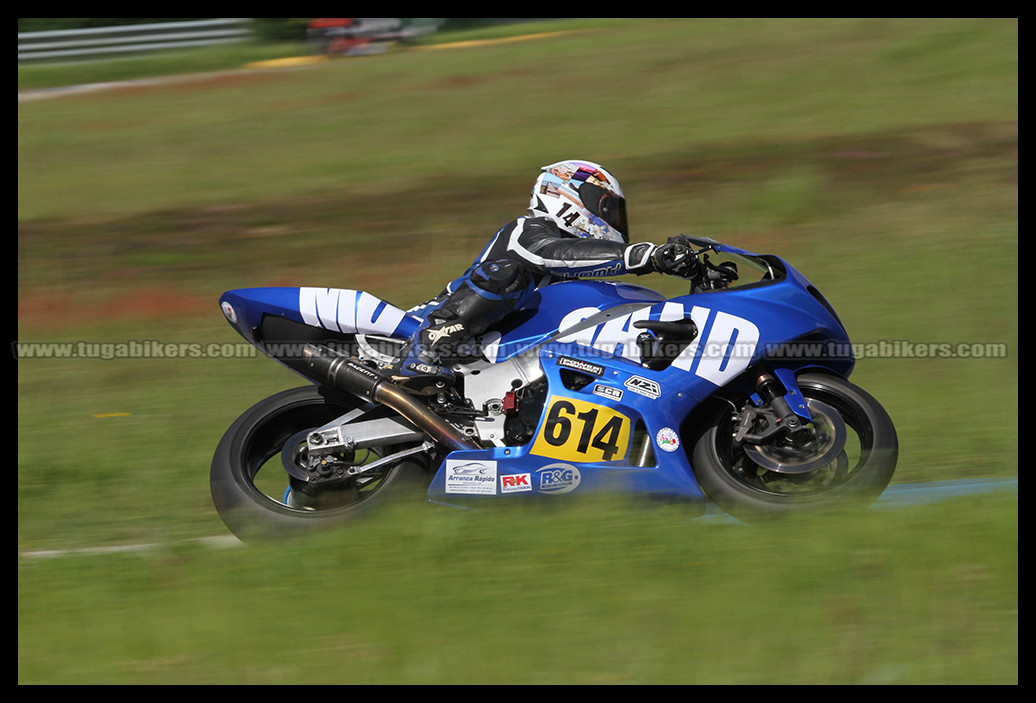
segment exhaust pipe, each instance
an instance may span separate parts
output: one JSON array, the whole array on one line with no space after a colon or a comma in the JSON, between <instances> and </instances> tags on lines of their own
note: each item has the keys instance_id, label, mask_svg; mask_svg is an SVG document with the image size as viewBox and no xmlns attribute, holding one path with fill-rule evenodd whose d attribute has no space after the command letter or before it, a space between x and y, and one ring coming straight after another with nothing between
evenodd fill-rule
<instances>
[{"instance_id":1,"label":"exhaust pipe","mask_svg":"<svg viewBox=\"0 0 1036 703\"><path fill-rule=\"evenodd\" d=\"M480 447L454 427L380 374L366 366L321 346L308 343L303 350L303 364L309 374L318 380L327 382L341 390L384 405L394 410L434 439L454 450L480 449Z\"/></svg>"}]
</instances>

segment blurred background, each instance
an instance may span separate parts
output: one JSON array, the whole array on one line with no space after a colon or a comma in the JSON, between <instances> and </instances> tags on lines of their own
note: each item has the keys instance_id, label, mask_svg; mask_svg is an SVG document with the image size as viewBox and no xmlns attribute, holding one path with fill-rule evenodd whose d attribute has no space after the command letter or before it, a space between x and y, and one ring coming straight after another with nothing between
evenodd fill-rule
<instances>
[{"instance_id":1,"label":"blurred background","mask_svg":"<svg viewBox=\"0 0 1036 703\"><path fill-rule=\"evenodd\" d=\"M594 159L618 176L627 195L633 238L658 242L678 232L704 236L790 260L829 298L857 344L900 341L899 353L863 355L852 378L882 402L896 423L902 451L894 484L1017 478L1018 23L1016 19L638 19L19 18L17 400L18 404L19 683L1017 683L1017 492L993 492L851 516L803 517L761 529L689 517L674 509L586 499L557 508L465 512L412 500L352 528L301 544L250 548L229 546L208 494L208 463L223 432L250 404L300 381L277 364L242 353L216 302L227 288L274 285L356 287L406 308L425 300L466 268L499 226L523 213L539 166L566 158ZM934 358L901 351L941 343L970 352ZM682 294L684 284L659 278L660 292Z\"/></svg>"}]
</instances>

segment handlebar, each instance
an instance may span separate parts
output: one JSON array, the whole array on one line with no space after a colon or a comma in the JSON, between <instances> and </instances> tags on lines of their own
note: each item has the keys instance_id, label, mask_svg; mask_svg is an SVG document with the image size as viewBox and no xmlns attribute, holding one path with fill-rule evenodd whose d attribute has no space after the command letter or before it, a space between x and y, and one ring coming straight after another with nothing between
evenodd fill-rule
<instances>
[{"instance_id":1,"label":"handlebar","mask_svg":"<svg viewBox=\"0 0 1036 703\"><path fill-rule=\"evenodd\" d=\"M690 238L685 235L678 235L667 239L671 242L678 243L688 247L691 251L691 255L701 264L694 267L690 275L683 277L691 282L691 293L702 292L712 290L720 290L727 287L733 282L738 280L739 276L736 263L729 261L714 265L709 259L708 252L717 250L714 245L710 244L699 249L695 249Z\"/></svg>"}]
</instances>

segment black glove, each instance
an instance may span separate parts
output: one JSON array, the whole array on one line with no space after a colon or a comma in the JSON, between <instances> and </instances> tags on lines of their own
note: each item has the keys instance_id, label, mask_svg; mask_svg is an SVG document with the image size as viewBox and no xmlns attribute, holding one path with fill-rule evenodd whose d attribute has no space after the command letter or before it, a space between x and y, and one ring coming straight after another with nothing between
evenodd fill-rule
<instances>
[{"instance_id":1,"label":"black glove","mask_svg":"<svg viewBox=\"0 0 1036 703\"><path fill-rule=\"evenodd\" d=\"M651 254L651 262L654 269L660 273L688 278L696 276L700 269L700 262L692 249L677 238L670 238L667 243L657 247Z\"/></svg>"},{"instance_id":2,"label":"black glove","mask_svg":"<svg viewBox=\"0 0 1036 703\"><path fill-rule=\"evenodd\" d=\"M652 254L657 248L655 244L644 242L628 245L624 251L623 259L627 272L632 274L641 275L654 272L654 267L652 263Z\"/></svg>"},{"instance_id":3,"label":"black glove","mask_svg":"<svg viewBox=\"0 0 1036 703\"><path fill-rule=\"evenodd\" d=\"M690 247L679 237L670 237L666 244L657 246L651 243L640 243L629 245L624 252L624 260L627 272L639 275L654 272L684 277L692 277L700 271L700 263Z\"/></svg>"}]
</instances>

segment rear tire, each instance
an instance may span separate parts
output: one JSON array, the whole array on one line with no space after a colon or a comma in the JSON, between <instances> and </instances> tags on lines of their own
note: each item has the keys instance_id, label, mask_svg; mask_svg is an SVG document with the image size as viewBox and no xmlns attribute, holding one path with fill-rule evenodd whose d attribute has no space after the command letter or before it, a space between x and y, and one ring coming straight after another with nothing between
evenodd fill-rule
<instances>
[{"instance_id":1,"label":"rear tire","mask_svg":"<svg viewBox=\"0 0 1036 703\"><path fill-rule=\"evenodd\" d=\"M210 486L213 503L226 526L240 539L246 542L303 535L322 529L340 527L368 510L376 497L380 503L389 487L416 484L426 490L429 476L418 455L350 480L329 490L331 508L319 509L294 507L295 501L285 499L289 478L281 462L281 452L287 442L304 430L318 427L362 404L357 398L326 387L309 386L281 392L259 402L239 417L225 433L215 451L210 472ZM374 456L384 456L404 448L398 445L371 447Z\"/></svg>"},{"instance_id":2,"label":"rear tire","mask_svg":"<svg viewBox=\"0 0 1036 703\"><path fill-rule=\"evenodd\" d=\"M836 412L844 421L847 431L846 448L833 460L808 472L791 474L774 472L759 466L733 440L735 425L731 405L720 401L704 423L707 428L693 445L692 464L695 475L708 497L727 513L748 523L765 517L840 506L866 507L879 497L891 480L898 460L898 440L894 426L888 414L872 396L843 378L821 373L804 373L797 378L803 397L820 402L817 407Z\"/></svg>"}]
</instances>

